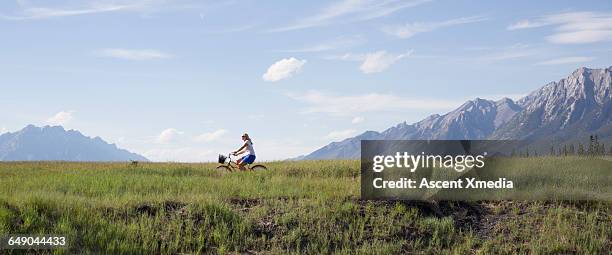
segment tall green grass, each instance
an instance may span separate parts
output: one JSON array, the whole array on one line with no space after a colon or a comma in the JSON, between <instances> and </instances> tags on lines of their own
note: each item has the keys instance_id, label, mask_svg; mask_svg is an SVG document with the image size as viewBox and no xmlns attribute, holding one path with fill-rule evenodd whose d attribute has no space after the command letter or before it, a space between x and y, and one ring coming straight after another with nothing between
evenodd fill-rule
<instances>
[{"instance_id":1,"label":"tall green grass","mask_svg":"<svg viewBox=\"0 0 612 255\"><path fill-rule=\"evenodd\" d=\"M263 172L222 173L214 169L216 164L141 163L136 168L126 163L0 162L0 234L59 234L68 236L70 248L47 251L56 254L93 253L117 254L220 253L299 253L382 254L405 253L433 254L446 253L458 254L473 253L560 253L605 254L611 250L612 220L609 202L433 202L359 201L359 161L327 161L271 162L266 164L270 170ZM24 250L5 250L0 253L20 253Z\"/></svg>"}]
</instances>

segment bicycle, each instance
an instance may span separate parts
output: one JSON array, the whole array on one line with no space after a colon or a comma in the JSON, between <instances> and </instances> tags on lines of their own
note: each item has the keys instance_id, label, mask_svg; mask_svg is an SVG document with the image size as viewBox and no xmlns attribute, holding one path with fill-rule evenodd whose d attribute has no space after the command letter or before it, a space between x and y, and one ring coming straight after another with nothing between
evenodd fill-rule
<instances>
[{"instance_id":1,"label":"bicycle","mask_svg":"<svg viewBox=\"0 0 612 255\"><path fill-rule=\"evenodd\" d=\"M227 157L224 155L219 154L218 164L222 164L216 167L217 170L223 170L231 173L232 172L236 170L240 170L238 164L231 159L232 154L230 153ZM264 165L258 164L251 166L251 164L247 164L246 166L245 164L245 170L250 171L259 171L266 170L268 169Z\"/></svg>"}]
</instances>

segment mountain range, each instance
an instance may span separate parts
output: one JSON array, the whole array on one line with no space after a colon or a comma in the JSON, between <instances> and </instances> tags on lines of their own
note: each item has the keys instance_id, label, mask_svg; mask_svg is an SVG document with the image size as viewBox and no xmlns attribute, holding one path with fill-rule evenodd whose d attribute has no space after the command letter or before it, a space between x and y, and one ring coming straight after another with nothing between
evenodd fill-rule
<instances>
[{"instance_id":1,"label":"mountain range","mask_svg":"<svg viewBox=\"0 0 612 255\"><path fill-rule=\"evenodd\" d=\"M576 70L567 77L556 82L552 82L516 101L506 98L496 101L478 98L468 101L456 109L443 115L434 114L418 122L411 124L404 122L380 132L367 131L357 136L337 142L333 142L307 155L298 157L297 159L348 159L360 157L360 140L442 140L487 139L535 141L552 141L559 144L573 142L595 133L604 142L612 140L612 67L601 69L592 69L583 67Z\"/></svg>"},{"instance_id":2,"label":"mountain range","mask_svg":"<svg viewBox=\"0 0 612 255\"><path fill-rule=\"evenodd\" d=\"M550 141L559 144L583 141L591 134L597 134L601 141L607 144L612 143L612 67L601 69L592 69L583 67L576 70L564 79L547 84L516 101L506 98L496 101L478 98L466 102L454 110L443 115L434 114L416 123L400 123L381 132L367 131L357 136L329 144L307 155L301 156L296 159L344 159L359 158L361 140L444 140L489 139L533 141L535 147L540 140L540 146L550 146ZM114 144L110 144L98 137L88 137L75 130L66 130L60 126L50 126L38 127L30 125L19 131L0 135L0 161L60 160L65 161L148 161L145 157L119 148Z\"/></svg>"},{"instance_id":3,"label":"mountain range","mask_svg":"<svg viewBox=\"0 0 612 255\"><path fill-rule=\"evenodd\" d=\"M127 161L131 160L142 161L148 161L145 157L119 148L114 144L110 144L106 142L99 137L92 138L85 136L78 131L74 130L66 130L60 126L51 126L37 127L33 125L29 125L19 131L0 135L0 161L44 161L48 160L59 161Z\"/></svg>"}]
</instances>

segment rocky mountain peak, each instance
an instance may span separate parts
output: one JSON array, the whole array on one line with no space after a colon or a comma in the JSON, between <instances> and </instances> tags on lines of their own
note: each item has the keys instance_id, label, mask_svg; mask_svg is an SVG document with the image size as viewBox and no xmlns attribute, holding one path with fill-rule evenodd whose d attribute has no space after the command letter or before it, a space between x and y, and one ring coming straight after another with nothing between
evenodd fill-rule
<instances>
[{"instance_id":1,"label":"rocky mountain peak","mask_svg":"<svg viewBox=\"0 0 612 255\"><path fill-rule=\"evenodd\" d=\"M305 159L330 158L359 158L359 140L364 139L406 139L411 140L434 139L540 139L544 138L559 141L573 137L595 133L599 134L601 138L612 137L612 95L611 91L612 81L612 66L604 69L579 68L565 78L558 81L549 83L517 101L507 98L495 101L478 98L467 101L456 109L443 115L434 114L414 124L401 123L380 133L370 131L359 136L326 146L302 158Z\"/></svg>"},{"instance_id":2,"label":"rocky mountain peak","mask_svg":"<svg viewBox=\"0 0 612 255\"><path fill-rule=\"evenodd\" d=\"M506 138L523 139L528 137L539 136L556 132L560 130L575 128L582 125L582 129L589 130L595 130L610 121L610 114L612 94L610 93L612 84L611 68L599 69L592 69L583 67L574 71L567 77L558 81L549 83L541 88L532 92L527 96L519 100L518 104L525 109L512 120L503 128L497 131L493 138Z\"/></svg>"},{"instance_id":3,"label":"rocky mountain peak","mask_svg":"<svg viewBox=\"0 0 612 255\"><path fill-rule=\"evenodd\" d=\"M591 69L583 67L576 70L569 76L556 82L552 82L539 89L534 91L524 98L520 100L519 104L528 107L536 107L545 104L552 104L567 103L571 104L576 101L583 100L594 100L594 102L600 104L605 101L610 99L612 95L610 92L612 80L612 67L604 69Z\"/></svg>"},{"instance_id":4,"label":"rocky mountain peak","mask_svg":"<svg viewBox=\"0 0 612 255\"><path fill-rule=\"evenodd\" d=\"M511 99L507 97L503 97L503 98L497 101L495 101L496 105L516 105L516 103Z\"/></svg>"},{"instance_id":5,"label":"rocky mountain peak","mask_svg":"<svg viewBox=\"0 0 612 255\"><path fill-rule=\"evenodd\" d=\"M70 130L66 131L62 126L50 126L38 127L33 125L29 125L22 129L13 133L7 133L0 136L0 161L12 161L17 160L21 161L36 160L89 161L125 161L132 160L147 161L146 157L118 148L113 144L109 144L99 137L92 138L85 136L76 130Z\"/></svg>"}]
</instances>

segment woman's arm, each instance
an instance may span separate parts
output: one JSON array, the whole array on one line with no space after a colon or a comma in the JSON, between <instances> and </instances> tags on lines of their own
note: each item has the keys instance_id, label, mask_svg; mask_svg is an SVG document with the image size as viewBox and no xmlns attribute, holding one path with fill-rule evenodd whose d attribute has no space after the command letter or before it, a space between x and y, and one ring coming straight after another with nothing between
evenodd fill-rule
<instances>
[{"instance_id":1,"label":"woman's arm","mask_svg":"<svg viewBox=\"0 0 612 255\"><path fill-rule=\"evenodd\" d=\"M244 150L246 148L247 144L246 143L244 144L237 150L233 152L234 155L238 155L244 153L243 149Z\"/></svg>"}]
</instances>

